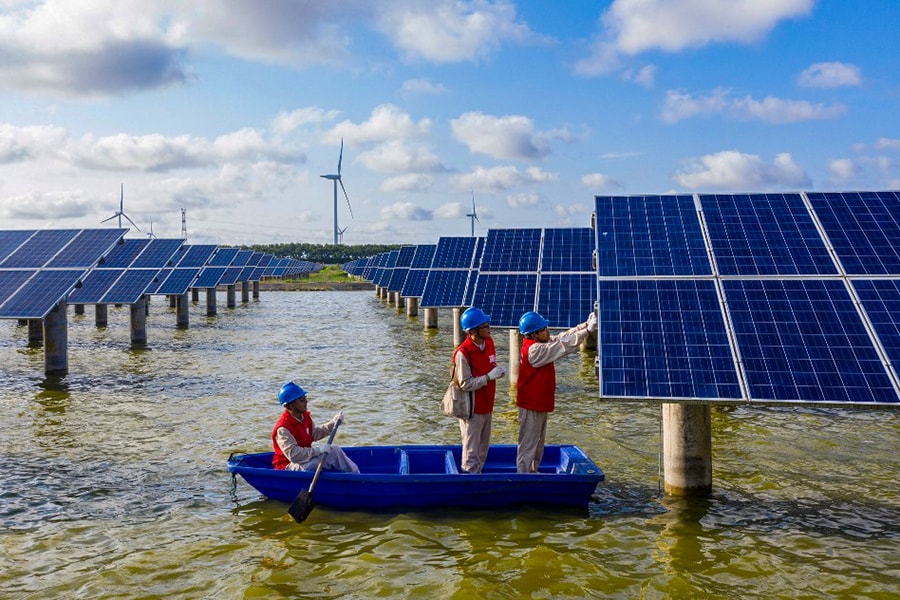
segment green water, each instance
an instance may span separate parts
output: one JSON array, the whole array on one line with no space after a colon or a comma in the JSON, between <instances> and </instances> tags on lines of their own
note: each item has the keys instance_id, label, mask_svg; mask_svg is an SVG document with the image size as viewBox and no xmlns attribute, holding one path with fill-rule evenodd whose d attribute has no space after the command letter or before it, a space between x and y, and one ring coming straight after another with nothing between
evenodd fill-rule
<instances>
[{"instance_id":1,"label":"green water","mask_svg":"<svg viewBox=\"0 0 900 600\"><path fill-rule=\"evenodd\" d=\"M174 312L155 297L148 323L149 349L129 350L128 309L109 309L109 328L96 330L90 306L84 316L69 315L69 376L54 381L43 378L43 350L27 348L27 328L0 320L0 598L896 598L900 592L900 421L897 412L803 408L718 408L713 410L714 494L708 499L686 500L659 496L660 409L654 405L599 402L592 355L568 357L558 364L559 391L547 441L579 444L608 474L587 510L447 510L393 514L332 511L318 506L304 524L295 524L282 503L266 500L241 480L234 483L224 464L231 452L269 450L271 428L281 411L274 396L283 381L293 378L309 392L311 412L322 421L343 408L347 417L336 444L458 443L457 424L437 412L452 345L449 311L439 313L440 331L429 331L366 292L262 293L260 300L205 318L205 302L192 305L190 330L176 330ZM504 385L499 387L493 440L515 442L515 408ZM494 331L500 359L508 357L508 333Z\"/></svg>"}]
</instances>

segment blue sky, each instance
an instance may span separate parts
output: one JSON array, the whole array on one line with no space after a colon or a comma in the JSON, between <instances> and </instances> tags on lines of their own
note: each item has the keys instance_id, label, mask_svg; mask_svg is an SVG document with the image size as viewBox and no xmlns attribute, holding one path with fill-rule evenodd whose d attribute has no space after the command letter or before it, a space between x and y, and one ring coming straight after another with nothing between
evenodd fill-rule
<instances>
[{"instance_id":1,"label":"blue sky","mask_svg":"<svg viewBox=\"0 0 900 600\"><path fill-rule=\"evenodd\" d=\"M319 175L335 173L343 138L342 176L353 214L341 194L338 217L344 243L435 243L440 236L469 235L472 196L479 216L476 235L496 227L589 227L594 195L718 192L900 190L900 81L898 74L900 3L895 0L519 0L395 0L291 1L3 0L0 4L0 228L94 228L117 210L123 184L125 213L142 229L163 237L179 237L185 208L189 242L227 244L299 242L332 243L332 183Z\"/></svg>"}]
</instances>

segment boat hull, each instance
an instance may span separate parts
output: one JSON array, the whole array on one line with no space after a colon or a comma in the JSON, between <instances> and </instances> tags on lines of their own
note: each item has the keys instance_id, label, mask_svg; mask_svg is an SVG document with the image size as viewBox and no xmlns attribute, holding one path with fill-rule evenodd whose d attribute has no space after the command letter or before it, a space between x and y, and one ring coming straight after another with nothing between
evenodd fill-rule
<instances>
[{"instance_id":1,"label":"boat hull","mask_svg":"<svg viewBox=\"0 0 900 600\"><path fill-rule=\"evenodd\" d=\"M516 445L495 445L490 448L482 474L460 474L461 446L420 446L375 446L341 447L360 468L360 474L322 471L313 493L316 504L344 509L382 509L450 507L489 507L525 505L587 506L596 487L605 477L604 472L575 445L547 445L538 474L518 474L515 465ZM272 452L235 455L228 459L228 470L240 476L266 497L291 503L301 490L308 489L314 472L274 470L271 466Z\"/></svg>"}]
</instances>

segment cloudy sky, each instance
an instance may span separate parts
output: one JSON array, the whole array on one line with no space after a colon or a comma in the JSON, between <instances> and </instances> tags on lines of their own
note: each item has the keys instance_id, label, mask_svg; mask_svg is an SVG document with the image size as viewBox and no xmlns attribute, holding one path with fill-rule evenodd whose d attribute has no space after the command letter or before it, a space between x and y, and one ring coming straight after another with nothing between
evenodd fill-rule
<instances>
[{"instance_id":1,"label":"cloudy sky","mask_svg":"<svg viewBox=\"0 0 900 600\"><path fill-rule=\"evenodd\" d=\"M301 242L332 243L333 184L319 175L335 174L343 140L342 176L353 213L341 193L338 217L344 243L434 243L441 235L468 235L473 197L479 218L476 235L495 227L589 227L593 195L713 192L900 190L900 3L895 0L266 0L78 0L0 0L0 228L94 228L117 210L123 185L125 213L141 228L128 237L144 236L151 225L158 237L180 237L183 208L190 242L226 244Z\"/></svg>"}]
</instances>

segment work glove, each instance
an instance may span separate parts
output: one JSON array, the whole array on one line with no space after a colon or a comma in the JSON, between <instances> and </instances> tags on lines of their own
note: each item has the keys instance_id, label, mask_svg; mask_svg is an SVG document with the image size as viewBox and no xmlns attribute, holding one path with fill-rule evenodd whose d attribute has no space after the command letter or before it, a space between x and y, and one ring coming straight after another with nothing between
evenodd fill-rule
<instances>
[{"instance_id":1,"label":"work glove","mask_svg":"<svg viewBox=\"0 0 900 600\"><path fill-rule=\"evenodd\" d=\"M586 327L589 332L595 332L597 329L597 318L595 312L591 312L586 322Z\"/></svg>"},{"instance_id":2,"label":"work glove","mask_svg":"<svg viewBox=\"0 0 900 600\"><path fill-rule=\"evenodd\" d=\"M321 454L325 455L329 454L332 448L331 444L325 443L320 446Z\"/></svg>"},{"instance_id":3,"label":"work glove","mask_svg":"<svg viewBox=\"0 0 900 600\"><path fill-rule=\"evenodd\" d=\"M487 375L488 381L493 381L502 377L506 374L506 370L502 367L496 365Z\"/></svg>"}]
</instances>

